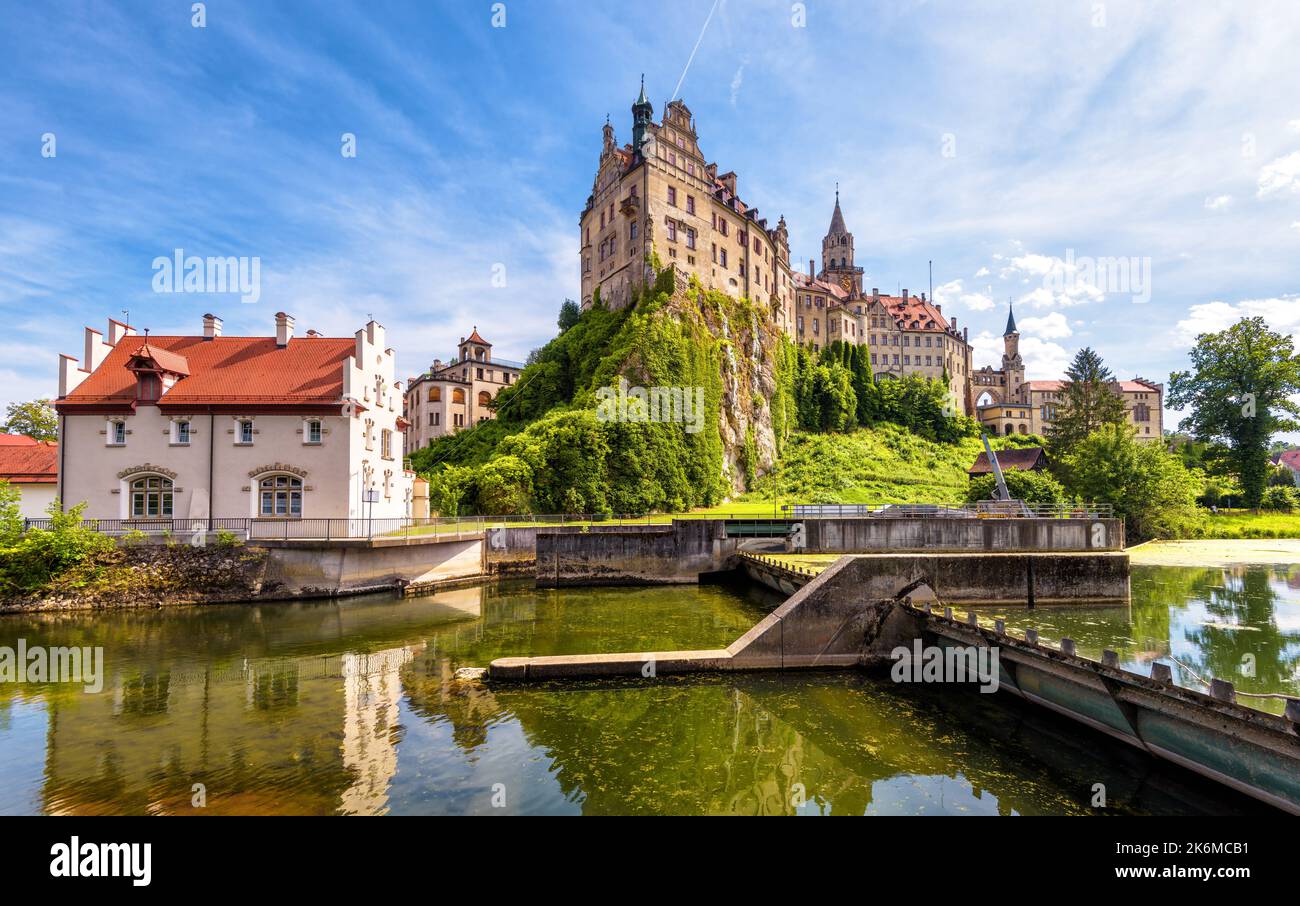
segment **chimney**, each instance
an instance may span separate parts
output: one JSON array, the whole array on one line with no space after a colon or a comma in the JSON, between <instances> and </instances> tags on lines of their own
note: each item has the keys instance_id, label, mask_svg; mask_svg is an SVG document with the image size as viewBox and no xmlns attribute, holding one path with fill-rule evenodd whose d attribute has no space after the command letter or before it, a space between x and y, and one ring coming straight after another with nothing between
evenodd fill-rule
<instances>
[{"instance_id":1,"label":"chimney","mask_svg":"<svg viewBox=\"0 0 1300 906\"><path fill-rule=\"evenodd\" d=\"M951 321L952 330L956 331L958 328L958 320L955 316Z\"/></svg>"},{"instance_id":2,"label":"chimney","mask_svg":"<svg viewBox=\"0 0 1300 906\"><path fill-rule=\"evenodd\" d=\"M927 301L927 297L925 292L921 293L921 298L922 302L926 302Z\"/></svg>"},{"instance_id":3,"label":"chimney","mask_svg":"<svg viewBox=\"0 0 1300 906\"><path fill-rule=\"evenodd\" d=\"M942 314L942 309L941 304L936 304L935 306L936 312Z\"/></svg>"},{"instance_id":4,"label":"chimney","mask_svg":"<svg viewBox=\"0 0 1300 906\"><path fill-rule=\"evenodd\" d=\"M294 318L283 312L276 312L276 346L282 348L287 346L289 341L293 337L294 323Z\"/></svg>"},{"instance_id":5,"label":"chimney","mask_svg":"<svg viewBox=\"0 0 1300 906\"><path fill-rule=\"evenodd\" d=\"M810 280L816 276L814 271L815 267L815 263L814 259L809 258L809 274Z\"/></svg>"},{"instance_id":6,"label":"chimney","mask_svg":"<svg viewBox=\"0 0 1300 906\"><path fill-rule=\"evenodd\" d=\"M872 293L873 299L879 299L879 291L877 287L872 287Z\"/></svg>"},{"instance_id":7,"label":"chimney","mask_svg":"<svg viewBox=\"0 0 1300 906\"><path fill-rule=\"evenodd\" d=\"M909 292L907 288L903 288L901 291L903 301L907 301L909 297Z\"/></svg>"},{"instance_id":8,"label":"chimney","mask_svg":"<svg viewBox=\"0 0 1300 906\"><path fill-rule=\"evenodd\" d=\"M443 365L442 360L435 358L432 364L432 370L436 372L442 369Z\"/></svg>"},{"instance_id":9,"label":"chimney","mask_svg":"<svg viewBox=\"0 0 1300 906\"><path fill-rule=\"evenodd\" d=\"M210 313L203 315L203 336L205 340L212 340L221 335L222 329L222 319Z\"/></svg>"}]
</instances>

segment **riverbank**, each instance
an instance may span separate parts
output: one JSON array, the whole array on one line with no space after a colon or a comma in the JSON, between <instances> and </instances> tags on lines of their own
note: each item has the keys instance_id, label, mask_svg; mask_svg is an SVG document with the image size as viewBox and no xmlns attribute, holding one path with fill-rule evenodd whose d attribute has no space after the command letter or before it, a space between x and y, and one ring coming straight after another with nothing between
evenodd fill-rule
<instances>
[{"instance_id":1,"label":"riverbank","mask_svg":"<svg viewBox=\"0 0 1300 906\"><path fill-rule=\"evenodd\" d=\"M47 585L26 592L0 597L0 613L147 608L245 601L275 591L276 582L266 580L267 549L240 545L197 547L181 544L163 545L115 546L97 553L53 578Z\"/></svg>"},{"instance_id":2,"label":"riverbank","mask_svg":"<svg viewBox=\"0 0 1300 906\"><path fill-rule=\"evenodd\" d=\"M1207 540L1156 541L1135 546L1128 551L1134 566L1165 566L1216 567L1238 565L1281 565L1300 564L1300 539L1271 539L1245 540L1213 539Z\"/></svg>"}]
</instances>

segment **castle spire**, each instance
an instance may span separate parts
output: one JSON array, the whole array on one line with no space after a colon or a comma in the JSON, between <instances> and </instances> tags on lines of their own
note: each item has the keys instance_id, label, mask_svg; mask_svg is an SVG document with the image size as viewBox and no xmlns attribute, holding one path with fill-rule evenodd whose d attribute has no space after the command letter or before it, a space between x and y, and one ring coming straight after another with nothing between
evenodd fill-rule
<instances>
[{"instance_id":1,"label":"castle spire","mask_svg":"<svg viewBox=\"0 0 1300 906\"><path fill-rule=\"evenodd\" d=\"M831 223L828 232L828 236L838 236L847 234L847 230L840 206L838 183L836 183L836 200Z\"/></svg>"},{"instance_id":2,"label":"castle spire","mask_svg":"<svg viewBox=\"0 0 1300 906\"><path fill-rule=\"evenodd\" d=\"M1004 335L1005 336L1018 332L1014 316L1013 308L1011 300L1009 298L1009 312L1008 319Z\"/></svg>"}]
</instances>

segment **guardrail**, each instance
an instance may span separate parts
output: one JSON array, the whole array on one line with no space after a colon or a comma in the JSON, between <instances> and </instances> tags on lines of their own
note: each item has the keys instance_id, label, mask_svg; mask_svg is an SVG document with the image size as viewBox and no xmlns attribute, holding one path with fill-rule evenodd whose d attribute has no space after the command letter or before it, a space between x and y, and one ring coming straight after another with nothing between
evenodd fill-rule
<instances>
[{"instance_id":1,"label":"guardrail","mask_svg":"<svg viewBox=\"0 0 1300 906\"><path fill-rule=\"evenodd\" d=\"M498 516L458 516L362 518L258 518L254 517L86 519L84 524L104 534L125 535L135 533L188 539L227 531L245 540L319 540L409 537L433 534L451 537L496 528L561 526L670 524L674 519L701 518L760 523L790 519L855 517L990 518L1108 518L1114 515L1111 504L1028 505L1024 512L981 512L961 504L905 503L837 505L782 505L780 517L767 517L750 511L738 513L716 512L676 514L533 514ZM49 529L53 521L48 518L24 519L24 529Z\"/></svg>"},{"instance_id":2,"label":"guardrail","mask_svg":"<svg viewBox=\"0 0 1300 906\"><path fill-rule=\"evenodd\" d=\"M1031 504L1022 502L981 501L973 504L916 502L812 505L783 505L781 509L787 518L1069 518L1093 519L1114 517L1114 506L1108 503Z\"/></svg>"}]
</instances>

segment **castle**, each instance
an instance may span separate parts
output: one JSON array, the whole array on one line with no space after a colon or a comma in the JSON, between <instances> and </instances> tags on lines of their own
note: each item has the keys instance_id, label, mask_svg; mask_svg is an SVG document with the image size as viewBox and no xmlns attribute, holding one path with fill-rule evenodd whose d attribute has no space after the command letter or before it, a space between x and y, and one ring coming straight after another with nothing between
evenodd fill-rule
<instances>
[{"instance_id":1,"label":"castle","mask_svg":"<svg viewBox=\"0 0 1300 906\"><path fill-rule=\"evenodd\" d=\"M864 290L864 268L855 264L854 237L846 225L837 190L830 225L822 241L821 268L811 259L806 273L791 267L787 226L783 215L773 227L739 196L735 171L722 172L701 153L695 120L684 101L672 100L657 124L643 84L632 109L632 142L619 146L607 117L595 180L579 221L582 308L590 307L596 299L614 308L628 305L636 288L654 279L654 262L695 277L704 286L768 305L777 324L800 343L817 350L838 340L868 346L874 373L885 378L916 374L946 382L954 411L976 418L995 433L1043 433L1054 419L1062 381L1026 381L1013 312L1009 313L1001 369L974 369L969 329L944 316L940 304L902 288L898 297ZM1157 440L1162 436L1163 385L1139 379L1117 383L1140 439Z\"/></svg>"}]
</instances>

